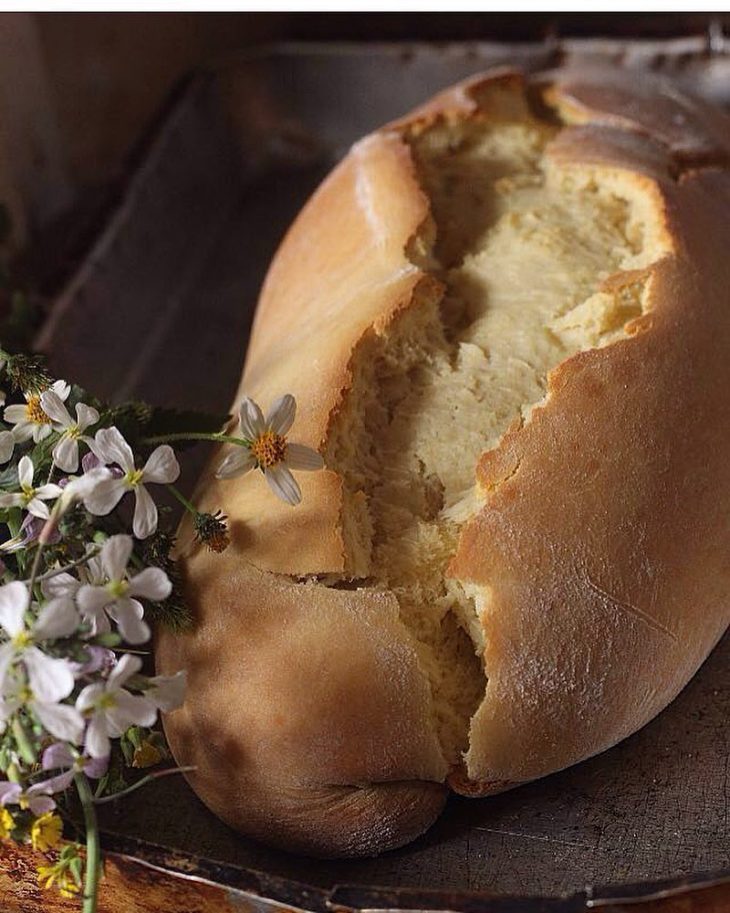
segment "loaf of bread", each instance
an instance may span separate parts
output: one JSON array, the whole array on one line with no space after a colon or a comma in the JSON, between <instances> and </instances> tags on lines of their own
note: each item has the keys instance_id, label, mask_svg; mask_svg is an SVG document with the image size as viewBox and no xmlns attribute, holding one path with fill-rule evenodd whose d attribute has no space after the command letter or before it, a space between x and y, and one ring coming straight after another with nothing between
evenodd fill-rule
<instances>
[{"instance_id":1,"label":"loaf of bread","mask_svg":"<svg viewBox=\"0 0 730 913\"><path fill-rule=\"evenodd\" d=\"M189 671L186 706L166 718L167 736L178 763L196 767L188 781L213 812L244 833L292 850L326 856L373 854L416 838L438 816L449 790L485 796L549 774L606 749L648 722L684 688L730 622L730 118L658 80L608 71L558 72L531 78L502 69L470 80L357 143L308 202L275 256L261 296L240 391L266 406L288 391L299 403L293 438L320 451L327 468L300 476L304 501L295 508L274 499L256 472L224 483L214 478L219 452L198 486L197 503L229 515L233 545L220 556L195 543L188 523L181 528L182 564L196 624L190 635L158 634L159 672Z\"/></svg>"}]
</instances>

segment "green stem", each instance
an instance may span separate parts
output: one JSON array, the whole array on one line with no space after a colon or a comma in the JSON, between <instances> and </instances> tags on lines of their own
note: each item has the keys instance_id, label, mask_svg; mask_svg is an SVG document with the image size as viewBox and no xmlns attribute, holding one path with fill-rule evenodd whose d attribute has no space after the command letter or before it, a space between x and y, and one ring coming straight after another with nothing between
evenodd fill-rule
<instances>
[{"instance_id":1,"label":"green stem","mask_svg":"<svg viewBox=\"0 0 730 913\"><path fill-rule=\"evenodd\" d=\"M96 913L98 889L101 867L101 858L100 843L97 819L93 797L88 780L85 774L79 773L74 778L84 816L86 835L86 860L83 905L83 913Z\"/></svg>"},{"instance_id":2,"label":"green stem","mask_svg":"<svg viewBox=\"0 0 730 913\"><path fill-rule=\"evenodd\" d=\"M194 516L198 516L199 512L191 502L172 484L168 484L167 488L182 505L186 510Z\"/></svg>"},{"instance_id":3,"label":"green stem","mask_svg":"<svg viewBox=\"0 0 730 913\"><path fill-rule=\"evenodd\" d=\"M24 727L18 716L14 716L11 726L12 731L19 752L24 761L29 765L35 764L37 760L36 754L29 740Z\"/></svg>"},{"instance_id":4,"label":"green stem","mask_svg":"<svg viewBox=\"0 0 730 913\"><path fill-rule=\"evenodd\" d=\"M126 796L152 781L169 775L194 771L198 769L193 766L171 768L147 775L125 789L100 798L94 798L93 802L97 805L105 804Z\"/></svg>"},{"instance_id":5,"label":"green stem","mask_svg":"<svg viewBox=\"0 0 730 913\"><path fill-rule=\"evenodd\" d=\"M141 443L147 445L154 445L179 441L210 441L222 443L230 443L246 447L250 446L250 441L221 433L184 432L154 436L142 439Z\"/></svg>"}]
</instances>

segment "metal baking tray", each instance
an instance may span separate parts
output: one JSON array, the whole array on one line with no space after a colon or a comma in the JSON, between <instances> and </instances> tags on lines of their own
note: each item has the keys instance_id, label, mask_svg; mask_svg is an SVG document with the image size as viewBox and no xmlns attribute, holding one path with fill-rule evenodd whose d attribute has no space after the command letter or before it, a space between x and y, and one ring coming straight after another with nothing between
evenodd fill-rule
<instances>
[{"instance_id":1,"label":"metal baking tray","mask_svg":"<svg viewBox=\"0 0 730 913\"><path fill-rule=\"evenodd\" d=\"M532 71L579 59L607 58L623 68L659 70L714 101L730 107L730 59L727 41L715 30L707 36L659 42L597 40L539 44L377 45L279 45L225 61L189 78L176 94L104 232L57 301L36 345L50 354L54 371L114 400L136 395L160 404L216 410L227 407L237 385L256 297L268 264L285 229L317 183L354 140L381 123L396 117L447 85L494 64L514 63ZM730 881L729 804L730 638L726 637L676 702L647 727L609 752L571 769L490 799L452 798L439 822L413 845L369 860L322 862L274 851L234 834L203 807L181 778L168 778L104 814L107 846L145 862L149 871L218 883L261 907L383 909L582 910L675 893L690 886ZM195 474L195 453L187 468L188 480Z\"/></svg>"}]
</instances>

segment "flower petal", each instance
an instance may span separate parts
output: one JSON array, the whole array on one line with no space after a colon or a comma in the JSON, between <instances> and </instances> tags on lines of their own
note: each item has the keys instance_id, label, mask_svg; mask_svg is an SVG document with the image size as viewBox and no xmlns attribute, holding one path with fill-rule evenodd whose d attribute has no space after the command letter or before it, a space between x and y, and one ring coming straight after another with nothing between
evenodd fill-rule
<instances>
[{"instance_id":1,"label":"flower petal","mask_svg":"<svg viewBox=\"0 0 730 913\"><path fill-rule=\"evenodd\" d=\"M36 517L43 519L48 519L50 515L47 505L41 500L35 497L30 500L26 506L29 513Z\"/></svg>"},{"instance_id":2,"label":"flower petal","mask_svg":"<svg viewBox=\"0 0 730 913\"><path fill-rule=\"evenodd\" d=\"M72 767L74 763L74 758L68 745L63 742L55 742L44 750L42 757L42 769L49 770Z\"/></svg>"},{"instance_id":3,"label":"flower petal","mask_svg":"<svg viewBox=\"0 0 730 913\"><path fill-rule=\"evenodd\" d=\"M129 678L138 673L142 666L142 660L137 656L127 653L125 653L111 672L107 681L107 690L113 690L120 689Z\"/></svg>"},{"instance_id":4,"label":"flower petal","mask_svg":"<svg viewBox=\"0 0 730 913\"><path fill-rule=\"evenodd\" d=\"M27 406L24 404L15 404L6 407L4 410L4 420L11 424L16 424L27 421L28 415Z\"/></svg>"},{"instance_id":5,"label":"flower petal","mask_svg":"<svg viewBox=\"0 0 730 913\"><path fill-rule=\"evenodd\" d=\"M96 409L83 403L77 403L76 408L77 424L82 431L95 424L99 421L99 414Z\"/></svg>"},{"instance_id":6,"label":"flower petal","mask_svg":"<svg viewBox=\"0 0 730 913\"><path fill-rule=\"evenodd\" d=\"M22 443L31 439L34 435L35 430L37 426L32 423L22 421L17 423L11 431L17 443ZM5 411L7 415L7 409Z\"/></svg>"},{"instance_id":7,"label":"flower petal","mask_svg":"<svg viewBox=\"0 0 730 913\"><path fill-rule=\"evenodd\" d=\"M41 486L35 490L35 497L44 500L49 500L57 498L62 495L64 490L60 486L53 483L49 483Z\"/></svg>"},{"instance_id":8,"label":"flower petal","mask_svg":"<svg viewBox=\"0 0 730 913\"><path fill-rule=\"evenodd\" d=\"M24 501L23 495L15 493L2 493L0 496L0 507L14 507L23 505Z\"/></svg>"},{"instance_id":9,"label":"flower petal","mask_svg":"<svg viewBox=\"0 0 730 913\"><path fill-rule=\"evenodd\" d=\"M132 694L124 690L115 691L115 705L106 711L107 727L111 736L116 737L124 733L132 725L146 726L152 726L157 718L157 710L153 703L142 696Z\"/></svg>"},{"instance_id":10,"label":"flower petal","mask_svg":"<svg viewBox=\"0 0 730 913\"><path fill-rule=\"evenodd\" d=\"M89 512L95 515L106 515L114 509L128 489L123 479L111 477L101 479L89 490L83 493L82 497L85 506Z\"/></svg>"},{"instance_id":11,"label":"flower petal","mask_svg":"<svg viewBox=\"0 0 730 913\"><path fill-rule=\"evenodd\" d=\"M180 473L180 467L174 452L170 446L165 444L158 447L151 453L142 470L142 480L146 483L150 482L164 484L169 484L175 481Z\"/></svg>"},{"instance_id":12,"label":"flower petal","mask_svg":"<svg viewBox=\"0 0 730 913\"><path fill-rule=\"evenodd\" d=\"M9 667L15 656L15 651L11 643L5 643L0 648L0 694L2 694L5 689L5 681Z\"/></svg>"},{"instance_id":13,"label":"flower petal","mask_svg":"<svg viewBox=\"0 0 730 913\"><path fill-rule=\"evenodd\" d=\"M93 779L100 779L107 771L109 763L109 756L102 756L102 757L86 759L83 765L83 770L86 775Z\"/></svg>"},{"instance_id":14,"label":"flower petal","mask_svg":"<svg viewBox=\"0 0 730 913\"><path fill-rule=\"evenodd\" d=\"M75 477L70 480L63 490L63 498L66 505L76 499L83 499L89 496L91 493L101 481L113 478L111 471L108 468L100 466L96 466L85 470L82 476ZM91 454L86 454L95 460L97 459L95 455Z\"/></svg>"},{"instance_id":15,"label":"flower petal","mask_svg":"<svg viewBox=\"0 0 730 913\"><path fill-rule=\"evenodd\" d=\"M77 744L82 741L84 730L84 721L80 714L74 707L60 703L46 703L38 701L34 701L32 706L34 711L44 728L52 735L67 742Z\"/></svg>"},{"instance_id":16,"label":"flower petal","mask_svg":"<svg viewBox=\"0 0 730 913\"><path fill-rule=\"evenodd\" d=\"M32 487L34 472L34 466L30 457L26 455L19 460L18 467L18 474L19 484L21 488L28 488Z\"/></svg>"},{"instance_id":17,"label":"flower petal","mask_svg":"<svg viewBox=\"0 0 730 913\"><path fill-rule=\"evenodd\" d=\"M16 804L22 792L22 787L17 783L6 781L0 781L0 805L5 806L9 804Z\"/></svg>"},{"instance_id":18,"label":"flower petal","mask_svg":"<svg viewBox=\"0 0 730 913\"><path fill-rule=\"evenodd\" d=\"M287 467L284 463L280 463L266 470L264 474L267 481L272 491L281 499L293 506L298 505L301 501L301 491L298 484Z\"/></svg>"},{"instance_id":19,"label":"flower petal","mask_svg":"<svg viewBox=\"0 0 730 913\"><path fill-rule=\"evenodd\" d=\"M170 712L181 706L184 700L187 675L184 669L171 676L157 676L149 679L150 686L145 693L146 697L157 707L165 712Z\"/></svg>"},{"instance_id":20,"label":"flower petal","mask_svg":"<svg viewBox=\"0 0 730 913\"><path fill-rule=\"evenodd\" d=\"M130 596L136 596L156 601L164 600L169 596L172 590L172 585L166 573L159 568L147 568L130 579L128 592Z\"/></svg>"},{"instance_id":21,"label":"flower petal","mask_svg":"<svg viewBox=\"0 0 730 913\"><path fill-rule=\"evenodd\" d=\"M220 464L216 472L216 479L230 479L244 474L253 469L256 464L255 459L247 447L236 447L236 449L228 454Z\"/></svg>"},{"instance_id":22,"label":"flower petal","mask_svg":"<svg viewBox=\"0 0 730 913\"><path fill-rule=\"evenodd\" d=\"M260 408L253 400L248 397L244 397L241 402L239 412L241 429L246 439L253 441L266 430L266 423Z\"/></svg>"},{"instance_id":23,"label":"flower petal","mask_svg":"<svg viewBox=\"0 0 730 913\"><path fill-rule=\"evenodd\" d=\"M40 399L41 407L48 417L65 429L74 424L70 415L63 402L58 395L52 388L41 393Z\"/></svg>"},{"instance_id":24,"label":"flower petal","mask_svg":"<svg viewBox=\"0 0 730 913\"><path fill-rule=\"evenodd\" d=\"M74 472L78 469L79 455L79 451L78 440L63 434L52 450L52 456L55 463L63 472Z\"/></svg>"},{"instance_id":25,"label":"flower petal","mask_svg":"<svg viewBox=\"0 0 730 913\"><path fill-rule=\"evenodd\" d=\"M70 393L71 389L70 385L63 380L57 380L52 384L50 389L57 394L57 395L63 402L67 399Z\"/></svg>"},{"instance_id":26,"label":"flower petal","mask_svg":"<svg viewBox=\"0 0 730 913\"><path fill-rule=\"evenodd\" d=\"M111 748L110 742L107 731L107 726L105 716L101 714L96 714L92 719L88 726L85 737L84 743L86 752L93 758L105 758L109 756Z\"/></svg>"},{"instance_id":27,"label":"flower petal","mask_svg":"<svg viewBox=\"0 0 730 913\"><path fill-rule=\"evenodd\" d=\"M105 689L104 685L100 683L94 683L84 687L78 696L75 703L76 709L83 714L93 710L95 706L104 693Z\"/></svg>"},{"instance_id":28,"label":"flower petal","mask_svg":"<svg viewBox=\"0 0 730 913\"><path fill-rule=\"evenodd\" d=\"M302 444L292 443L287 443L285 463L290 469L304 471L312 471L320 469L324 467L324 461L321 455L311 448Z\"/></svg>"},{"instance_id":29,"label":"flower petal","mask_svg":"<svg viewBox=\"0 0 730 913\"><path fill-rule=\"evenodd\" d=\"M14 581L0 587L0 625L10 637L14 637L24 629L23 617L29 605L30 599L28 591L24 583L20 581Z\"/></svg>"},{"instance_id":30,"label":"flower petal","mask_svg":"<svg viewBox=\"0 0 730 913\"><path fill-rule=\"evenodd\" d=\"M286 394L277 400L273 405L266 420L267 426L276 434L283 436L289 431L294 421L296 414L296 399L290 394Z\"/></svg>"},{"instance_id":31,"label":"flower petal","mask_svg":"<svg viewBox=\"0 0 730 913\"><path fill-rule=\"evenodd\" d=\"M75 631L79 624L79 615L75 606L73 599L68 596L59 596L46 603L32 629L34 637L40 640L67 637Z\"/></svg>"},{"instance_id":32,"label":"flower petal","mask_svg":"<svg viewBox=\"0 0 730 913\"><path fill-rule=\"evenodd\" d=\"M43 424L33 423L32 426L32 434L33 440L37 443L47 438L52 432L52 428L50 424L42 423Z\"/></svg>"},{"instance_id":33,"label":"flower petal","mask_svg":"<svg viewBox=\"0 0 730 913\"><path fill-rule=\"evenodd\" d=\"M144 612L140 603L132 599L118 599L108 607L108 613L116 622L123 639L131 644L140 644L149 640L151 633L149 626L142 620Z\"/></svg>"},{"instance_id":34,"label":"flower petal","mask_svg":"<svg viewBox=\"0 0 730 913\"><path fill-rule=\"evenodd\" d=\"M23 652L23 660L27 671L30 689L37 700L43 702L56 702L68 696L74 688L75 680L69 662L64 659L49 656L36 647L30 647Z\"/></svg>"},{"instance_id":35,"label":"flower petal","mask_svg":"<svg viewBox=\"0 0 730 913\"><path fill-rule=\"evenodd\" d=\"M27 791L29 795L37 786L43 794L52 793L57 793L63 791L69 787L73 780L75 771L71 770L64 773L51 777L46 780L38 782ZM83 722L82 720L81 735L83 735Z\"/></svg>"},{"instance_id":36,"label":"flower petal","mask_svg":"<svg viewBox=\"0 0 730 913\"><path fill-rule=\"evenodd\" d=\"M105 586L100 586L84 584L80 586L77 596L77 601L82 614L89 616L96 614L103 611L113 598Z\"/></svg>"},{"instance_id":37,"label":"flower petal","mask_svg":"<svg viewBox=\"0 0 730 913\"><path fill-rule=\"evenodd\" d=\"M81 586L81 582L68 572L61 572L41 581L41 591L46 599L50 599L61 596L74 596Z\"/></svg>"},{"instance_id":38,"label":"flower petal","mask_svg":"<svg viewBox=\"0 0 730 913\"><path fill-rule=\"evenodd\" d=\"M100 429L96 434L94 441L94 450L105 463L113 463L118 465L126 472L135 471L134 456L129 445L116 427Z\"/></svg>"},{"instance_id":39,"label":"flower petal","mask_svg":"<svg viewBox=\"0 0 730 913\"><path fill-rule=\"evenodd\" d=\"M0 463L6 463L12 456L16 441L14 434L10 431L2 431L0 434Z\"/></svg>"},{"instance_id":40,"label":"flower petal","mask_svg":"<svg viewBox=\"0 0 730 913\"><path fill-rule=\"evenodd\" d=\"M37 818L54 810L56 806L55 802L49 795L31 795L31 791L33 787L28 790L28 807L32 814Z\"/></svg>"},{"instance_id":41,"label":"flower petal","mask_svg":"<svg viewBox=\"0 0 730 913\"><path fill-rule=\"evenodd\" d=\"M117 581L123 579L133 548L133 540L131 536L124 534L112 535L104 544L100 554L101 565L110 580Z\"/></svg>"},{"instance_id":42,"label":"flower petal","mask_svg":"<svg viewBox=\"0 0 730 913\"><path fill-rule=\"evenodd\" d=\"M133 531L135 536L139 539L145 539L155 531L157 527L158 515L156 504L147 490L144 485L140 484L135 489L135 507L133 519Z\"/></svg>"}]
</instances>

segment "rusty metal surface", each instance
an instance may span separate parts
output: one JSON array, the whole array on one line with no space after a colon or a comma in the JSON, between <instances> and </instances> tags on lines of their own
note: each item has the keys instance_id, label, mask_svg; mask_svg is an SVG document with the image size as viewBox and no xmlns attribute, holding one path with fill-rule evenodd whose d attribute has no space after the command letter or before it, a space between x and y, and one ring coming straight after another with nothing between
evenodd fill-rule
<instances>
[{"instance_id":1,"label":"rusty metal surface","mask_svg":"<svg viewBox=\"0 0 730 913\"><path fill-rule=\"evenodd\" d=\"M254 303L268 262L289 221L332 163L363 133L409 109L442 87L494 63L514 62L535 70L580 57L607 57L622 66L659 68L713 100L730 106L730 58L725 38L715 35L657 43L598 42L534 45L280 47L229 62L192 80L177 98L109 227L59 300L38 344L50 353L55 371L113 399L137 395L165 405L225 409L237 384ZM222 880L233 877L231 866L314 888L300 905L315 910L321 891L335 907L396 908L417 903L423 909L477 909L463 892L480 892L482 910L487 896L544 898L498 909L571 911L577 901L618 911L628 900L656 890L649 882L708 872L713 879L730 870L730 749L727 725L730 718L730 638L726 637L678 700L648 727L604 755L534 784L485 800L452 799L436 827L413 845L375 859L322 863L276 852L237 836L207 812L182 781L169 778L105 812L104 827L126 841L144 840L207 859ZM420 891L418 902L403 889ZM194 475L195 454L186 472Z\"/></svg>"}]
</instances>

